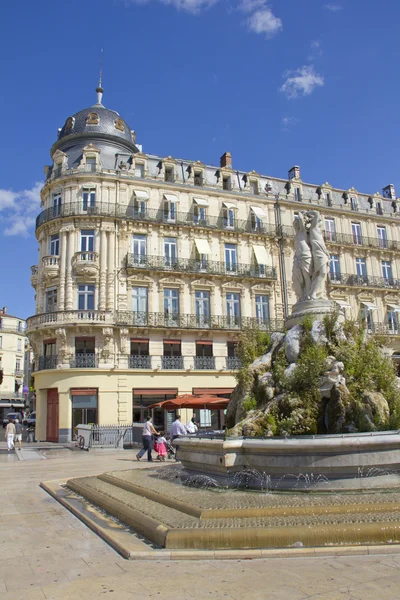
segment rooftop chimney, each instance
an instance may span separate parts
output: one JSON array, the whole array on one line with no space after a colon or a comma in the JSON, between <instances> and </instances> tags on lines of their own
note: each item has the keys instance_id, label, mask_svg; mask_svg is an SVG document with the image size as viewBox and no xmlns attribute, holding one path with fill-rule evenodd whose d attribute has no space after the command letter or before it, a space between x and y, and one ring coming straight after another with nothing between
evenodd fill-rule
<instances>
[{"instance_id":1,"label":"rooftop chimney","mask_svg":"<svg viewBox=\"0 0 400 600\"><path fill-rule=\"evenodd\" d=\"M289 180L294 179L299 179L300 177L300 167L295 165L288 171L288 178Z\"/></svg>"},{"instance_id":2,"label":"rooftop chimney","mask_svg":"<svg viewBox=\"0 0 400 600\"><path fill-rule=\"evenodd\" d=\"M393 184L389 184L389 185L383 188L382 193L383 197L394 200L396 199L396 195L395 188Z\"/></svg>"},{"instance_id":3,"label":"rooftop chimney","mask_svg":"<svg viewBox=\"0 0 400 600\"><path fill-rule=\"evenodd\" d=\"M232 168L232 156L230 152L226 152L221 156L220 161L220 167L223 168Z\"/></svg>"},{"instance_id":4,"label":"rooftop chimney","mask_svg":"<svg viewBox=\"0 0 400 600\"><path fill-rule=\"evenodd\" d=\"M2 307L4 308L0 309L0 314L5 315L7 311L7 307L5 306Z\"/></svg>"}]
</instances>

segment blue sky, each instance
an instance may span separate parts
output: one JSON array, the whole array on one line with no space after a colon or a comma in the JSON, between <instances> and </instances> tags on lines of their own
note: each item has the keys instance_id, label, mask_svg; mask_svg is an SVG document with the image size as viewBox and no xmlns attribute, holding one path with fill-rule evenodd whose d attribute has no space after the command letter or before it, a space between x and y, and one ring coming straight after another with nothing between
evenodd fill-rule
<instances>
[{"instance_id":1,"label":"blue sky","mask_svg":"<svg viewBox=\"0 0 400 600\"><path fill-rule=\"evenodd\" d=\"M0 304L8 307L9 312L25 318L34 313L34 292L30 285L30 266L37 263L37 244L34 234L34 219L39 210L39 191L43 176L43 166L50 163L49 150L67 116L95 102L100 48L104 48L103 68L104 104L120 113L137 132L137 139L148 153L188 158L216 165L224 151L232 151L234 167L285 178L291 165L299 163L303 180L373 193L393 182L400 197L399 141L399 96L400 92L398 26L400 19L399 0L153 0L69 0L64 2L24 0L17 3L3 2L0 11L0 58L2 89L0 100L0 237L1 255Z\"/></svg>"}]
</instances>

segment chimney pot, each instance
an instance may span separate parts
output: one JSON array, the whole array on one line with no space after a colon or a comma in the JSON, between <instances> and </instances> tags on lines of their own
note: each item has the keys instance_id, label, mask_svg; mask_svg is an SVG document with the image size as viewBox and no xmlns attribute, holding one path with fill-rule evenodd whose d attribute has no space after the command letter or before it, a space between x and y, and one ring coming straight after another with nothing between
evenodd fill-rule
<instances>
[{"instance_id":1,"label":"chimney pot","mask_svg":"<svg viewBox=\"0 0 400 600\"><path fill-rule=\"evenodd\" d=\"M289 180L294 179L299 179L300 177L300 167L296 165L295 164L288 172L288 178Z\"/></svg>"},{"instance_id":2,"label":"chimney pot","mask_svg":"<svg viewBox=\"0 0 400 600\"><path fill-rule=\"evenodd\" d=\"M389 184L389 185L383 188L382 193L383 197L388 198L394 200L396 199L396 195L395 188L393 184Z\"/></svg>"},{"instance_id":3,"label":"chimney pot","mask_svg":"<svg viewBox=\"0 0 400 600\"><path fill-rule=\"evenodd\" d=\"M232 156L230 152L226 152L221 156L220 161L220 167L223 168L232 168Z\"/></svg>"}]
</instances>

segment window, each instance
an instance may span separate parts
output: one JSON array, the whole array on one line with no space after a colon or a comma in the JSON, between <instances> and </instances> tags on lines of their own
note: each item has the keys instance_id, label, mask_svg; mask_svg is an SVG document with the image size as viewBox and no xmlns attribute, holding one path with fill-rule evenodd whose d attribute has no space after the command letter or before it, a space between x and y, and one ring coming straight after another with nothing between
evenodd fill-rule
<instances>
[{"instance_id":1,"label":"window","mask_svg":"<svg viewBox=\"0 0 400 600\"><path fill-rule=\"evenodd\" d=\"M357 245L362 245L362 238L361 225L362 224L353 222L351 225L352 229L353 243Z\"/></svg>"},{"instance_id":2,"label":"window","mask_svg":"<svg viewBox=\"0 0 400 600\"><path fill-rule=\"evenodd\" d=\"M368 331L372 331L373 327L373 325L372 310L368 309L367 307L363 307L360 311L360 315L362 320L365 321Z\"/></svg>"},{"instance_id":3,"label":"window","mask_svg":"<svg viewBox=\"0 0 400 600\"><path fill-rule=\"evenodd\" d=\"M258 323L261 324L267 323L269 320L269 296L265 295L256 295L255 300L256 318Z\"/></svg>"},{"instance_id":4,"label":"window","mask_svg":"<svg viewBox=\"0 0 400 600\"><path fill-rule=\"evenodd\" d=\"M53 312L57 310L57 288L53 288L46 290L46 312Z\"/></svg>"},{"instance_id":5,"label":"window","mask_svg":"<svg viewBox=\"0 0 400 600\"><path fill-rule=\"evenodd\" d=\"M266 217L266 216L263 210L259 207L253 207L252 205L251 210L250 217L251 223L251 227L252 231L261 231L264 229L264 225L263 221Z\"/></svg>"},{"instance_id":6,"label":"window","mask_svg":"<svg viewBox=\"0 0 400 600\"><path fill-rule=\"evenodd\" d=\"M236 272L237 270L237 248L235 244L225 244L225 265L226 271L231 272Z\"/></svg>"},{"instance_id":7,"label":"window","mask_svg":"<svg viewBox=\"0 0 400 600\"><path fill-rule=\"evenodd\" d=\"M58 192L53 194L53 217L55 217L60 216L61 212L62 199L62 195L61 192Z\"/></svg>"},{"instance_id":8,"label":"window","mask_svg":"<svg viewBox=\"0 0 400 600\"><path fill-rule=\"evenodd\" d=\"M81 285L78 285L78 310L94 310L94 303L95 285L90 285L85 284Z\"/></svg>"},{"instance_id":9,"label":"window","mask_svg":"<svg viewBox=\"0 0 400 600\"><path fill-rule=\"evenodd\" d=\"M339 255L330 255L330 276L331 280L340 280L340 266Z\"/></svg>"},{"instance_id":10,"label":"window","mask_svg":"<svg viewBox=\"0 0 400 600\"><path fill-rule=\"evenodd\" d=\"M294 200L300 202L302 201L301 192L300 188L295 187L293 190L294 196Z\"/></svg>"},{"instance_id":11,"label":"window","mask_svg":"<svg viewBox=\"0 0 400 600\"><path fill-rule=\"evenodd\" d=\"M377 228L378 242L379 247L383 248L387 248L387 236L386 227L382 226L378 226Z\"/></svg>"},{"instance_id":12,"label":"window","mask_svg":"<svg viewBox=\"0 0 400 600\"><path fill-rule=\"evenodd\" d=\"M176 220L176 202L175 197L174 197L170 195L170 197L165 199L164 202L164 220L168 221L169 222L175 222Z\"/></svg>"},{"instance_id":13,"label":"window","mask_svg":"<svg viewBox=\"0 0 400 600\"><path fill-rule=\"evenodd\" d=\"M383 211L382 204L380 201L378 201L375 203L376 213L378 215L383 215Z\"/></svg>"},{"instance_id":14,"label":"window","mask_svg":"<svg viewBox=\"0 0 400 600\"><path fill-rule=\"evenodd\" d=\"M164 340L163 346L162 369L183 369L183 358L181 352L181 344L180 340Z\"/></svg>"},{"instance_id":15,"label":"window","mask_svg":"<svg viewBox=\"0 0 400 600\"><path fill-rule=\"evenodd\" d=\"M97 424L98 420L97 416L98 414L98 404L97 393L90 395L82 395L82 391L80 390L78 395L74 395L73 391L71 392L72 396L72 426L73 430L80 424ZM86 361L90 363L88 366L95 366L94 353L91 361ZM79 365L77 360L77 366L82 366L86 366L85 362L81 365Z\"/></svg>"},{"instance_id":16,"label":"window","mask_svg":"<svg viewBox=\"0 0 400 600\"><path fill-rule=\"evenodd\" d=\"M16 359L16 366L15 368L16 372L21 372L21 361L20 359Z\"/></svg>"},{"instance_id":17,"label":"window","mask_svg":"<svg viewBox=\"0 0 400 600\"><path fill-rule=\"evenodd\" d=\"M169 238L165 237L164 240L164 253L165 265L172 267L176 266L177 258L177 238Z\"/></svg>"},{"instance_id":18,"label":"window","mask_svg":"<svg viewBox=\"0 0 400 600\"><path fill-rule=\"evenodd\" d=\"M207 209L205 206L201 206L195 203L194 207L193 220L195 224L204 225L208 224L207 223Z\"/></svg>"},{"instance_id":19,"label":"window","mask_svg":"<svg viewBox=\"0 0 400 600\"><path fill-rule=\"evenodd\" d=\"M387 312L386 319L390 330L393 331L397 331L398 329L398 312L392 309L388 309Z\"/></svg>"},{"instance_id":20,"label":"window","mask_svg":"<svg viewBox=\"0 0 400 600\"><path fill-rule=\"evenodd\" d=\"M134 176L140 178L144 178L144 164L136 163L135 162Z\"/></svg>"},{"instance_id":21,"label":"window","mask_svg":"<svg viewBox=\"0 0 400 600\"><path fill-rule=\"evenodd\" d=\"M149 356L149 340L131 340L130 347L130 353L131 355L140 356Z\"/></svg>"},{"instance_id":22,"label":"window","mask_svg":"<svg viewBox=\"0 0 400 600\"><path fill-rule=\"evenodd\" d=\"M356 269L357 275L361 277L366 278L367 276L366 259L364 258L356 258Z\"/></svg>"},{"instance_id":23,"label":"window","mask_svg":"<svg viewBox=\"0 0 400 600\"><path fill-rule=\"evenodd\" d=\"M206 369L215 369L215 359L213 356L213 341L196 341L196 354L194 358L194 368L199 370Z\"/></svg>"},{"instance_id":24,"label":"window","mask_svg":"<svg viewBox=\"0 0 400 600\"><path fill-rule=\"evenodd\" d=\"M100 120L98 114L94 112L87 114L86 123L88 125L98 125Z\"/></svg>"},{"instance_id":25,"label":"window","mask_svg":"<svg viewBox=\"0 0 400 600\"><path fill-rule=\"evenodd\" d=\"M194 174L194 185L197 186L202 186L203 184L203 179L202 172L200 171L195 171Z\"/></svg>"},{"instance_id":26,"label":"window","mask_svg":"<svg viewBox=\"0 0 400 600\"><path fill-rule=\"evenodd\" d=\"M351 210L356 211L358 210L358 206L357 199L354 197L350 197L350 204Z\"/></svg>"},{"instance_id":27,"label":"window","mask_svg":"<svg viewBox=\"0 0 400 600\"><path fill-rule=\"evenodd\" d=\"M240 323L240 317L241 313L240 306L240 293L226 293L226 300L227 320L229 326L238 326Z\"/></svg>"},{"instance_id":28,"label":"window","mask_svg":"<svg viewBox=\"0 0 400 600\"><path fill-rule=\"evenodd\" d=\"M133 201L134 216L139 218L145 216L147 212L147 201L149 197L147 192L140 190L136 190L135 195Z\"/></svg>"},{"instance_id":29,"label":"window","mask_svg":"<svg viewBox=\"0 0 400 600\"><path fill-rule=\"evenodd\" d=\"M17 351L20 352L22 351L22 341L19 337L17 340Z\"/></svg>"},{"instance_id":30,"label":"window","mask_svg":"<svg viewBox=\"0 0 400 600\"><path fill-rule=\"evenodd\" d=\"M323 198L325 206L329 207L332 206L331 196L330 192L324 192L323 194Z\"/></svg>"},{"instance_id":31,"label":"window","mask_svg":"<svg viewBox=\"0 0 400 600\"><path fill-rule=\"evenodd\" d=\"M172 325L178 323L179 307L179 294L178 289L172 289L164 288L164 313L165 319L167 323Z\"/></svg>"},{"instance_id":32,"label":"window","mask_svg":"<svg viewBox=\"0 0 400 600\"><path fill-rule=\"evenodd\" d=\"M85 171L91 172L95 172L96 170L96 157L86 157Z\"/></svg>"},{"instance_id":33,"label":"window","mask_svg":"<svg viewBox=\"0 0 400 600\"><path fill-rule=\"evenodd\" d=\"M81 230L80 235L81 260L90 260L91 256L87 254L94 251L95 230Z\"/></svg>"},{"instance_id":34,"label":"window","mask_svg":"<svg viewBox=\"0 0 400 600\"><path fill-rule=\"evenodd\" d=\"M51 356L55 356L56 354L56 342L55 340L52 340L48 341L44 341L43 346L44 356L48 357Z\"/></svg>"},{"instance_id":35,"label":"window","mask_svg":"<svg viewBox=\"0 0 400 600\"><path fill-rule=\"evenodd\" d=\"M250 190L253 195L257 195L259 194L259 190L258 183L257 181L251 181L250 184Z\"/></svg>"},{"instance_id":36,"label":"window","mask_svg":"<svg viewBox=\"0 0 400 600\"><path fill-rule=\"evenodd\" d=\"M133 263L136 265L146 265L147 245L147 235L140 235L134 234L132 244L133 242Z\"/></svg>"},{"instance_id":37,"label":"window","mask_svg":"<svg viewBox=\"0 0 400 600\"><path fill-rule=\"evenodd\" d=\"M210 322L210 291L195 290L195 307L196 321L196 325L201 326L209 326Z\"/></svg>"},{"instance_id":38,"label":"window","mask_svg":"<svg viewBox=\"0 0 400 600\"><path fill-rule=\"evenodd\" d=\"M88 209L95 207L96 201L96 189L94 188L83 188L83 205L82 207L84 211L88 211Z\"/></svg>"},{"instance_id":39,"label":"window","mask_svg":"<svg viewBox=\"0 0 400 600\"><path fill-rule=\"evenodd\" d=\"M223 209L223 227L226 229L234 229L235 225L235 207L232 205L228 206L230 207L226 206Z\"/></svg>"},{"instance_id":40,"label":"window","mask_svg":"<svg viewBox=\"0 0 400 600\"><path fill-rule=\"evenodd\" d=\"M24 326L22 322L23 321L20 321L18 322L17 331L21 332L24 331Z\"/></svg>"},{"instance_id":41,"label":"window","mask_svg":"<svg viewBox=\"0 0 400 600\"><path fill-rule=\"evenodd\" d=\"M167 182L173 182L174 180L174 171L173 167L165 167L165 169L164 180Z\"/></svg>"},{"instance_id":42,"label":"window","mask_svg":"<svg viewBox=\"0 0 400 600\"><path fill-rule=\"evenodd\" d=\"M332 218L325 218L325 237L327 241L336 241L336 233L335 220Z\"/></svg>"},{"instance_id":43,"label":"window","mask_svg":"<svg viewBox=\"0 0 400 600\"><path fill-rule=\"evenodd\" d=\"M51 236L50 241L50 252L49 252L51 256L58 256L59 254L59 236L60 235L56 234Z\"/></svg>"},{"instance_id":44,"label":"window","mask_svg":"<svg viewBox=\"0 0 400 600\"><path fill-rule=\"evenodd\" d=\"M232 358L237 357L237 353L238 343L233 341L228 341L227 344L227 356Z\"/></svg>"},{"instance_id":45,"label":"window","mask_svg":"<svg viewBox=\"0 0 400 600\"><path fill-rule=\"evenodd\" d=\"M391 261L382 261L382 275L384 279L391 280L393 279L392 269L392 265Z\"/></svg>"},{"instance_id":46,"label":"window","mask_svg":"<svg viewBox=\"0 0 400 600\"><path fill-rule=\"evenodd\" d=\"M140 287L132 287L132 300L133 322L134 325L146 325L148 316L148 288L139 286Z\"/></svg>"},{"instance_id":47,"label":"window","mask_svg":"<svg viewBox=\"0 0 400 600\"><path fill-rule=\"evenodd\" d=\"M224 176L223 179L223 189L226 190L231 190L231 177L229 176Z\"/></svg>"}]
</instances>

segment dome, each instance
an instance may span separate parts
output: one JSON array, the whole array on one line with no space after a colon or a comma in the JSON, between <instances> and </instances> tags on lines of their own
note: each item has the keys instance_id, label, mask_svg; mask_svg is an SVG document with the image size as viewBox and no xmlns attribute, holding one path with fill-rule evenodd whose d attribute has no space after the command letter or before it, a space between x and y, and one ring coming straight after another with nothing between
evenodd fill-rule
<instances>
[{"instance_id":1,"label":"dome","mask_svg":"<svg viewBox=\"0 0 400 600\"><path fill-rule=\"evenodd\" d=\"M60 131L58 141L64 140L70 136L75 136L86 135L95 137L104 135L116 137L123 141L133 144L131 129L124 119L115 111L106 108L101 104L95 104L76 113L72 116L67 118L64 125Z\"/></svg>"}]
</instances>

